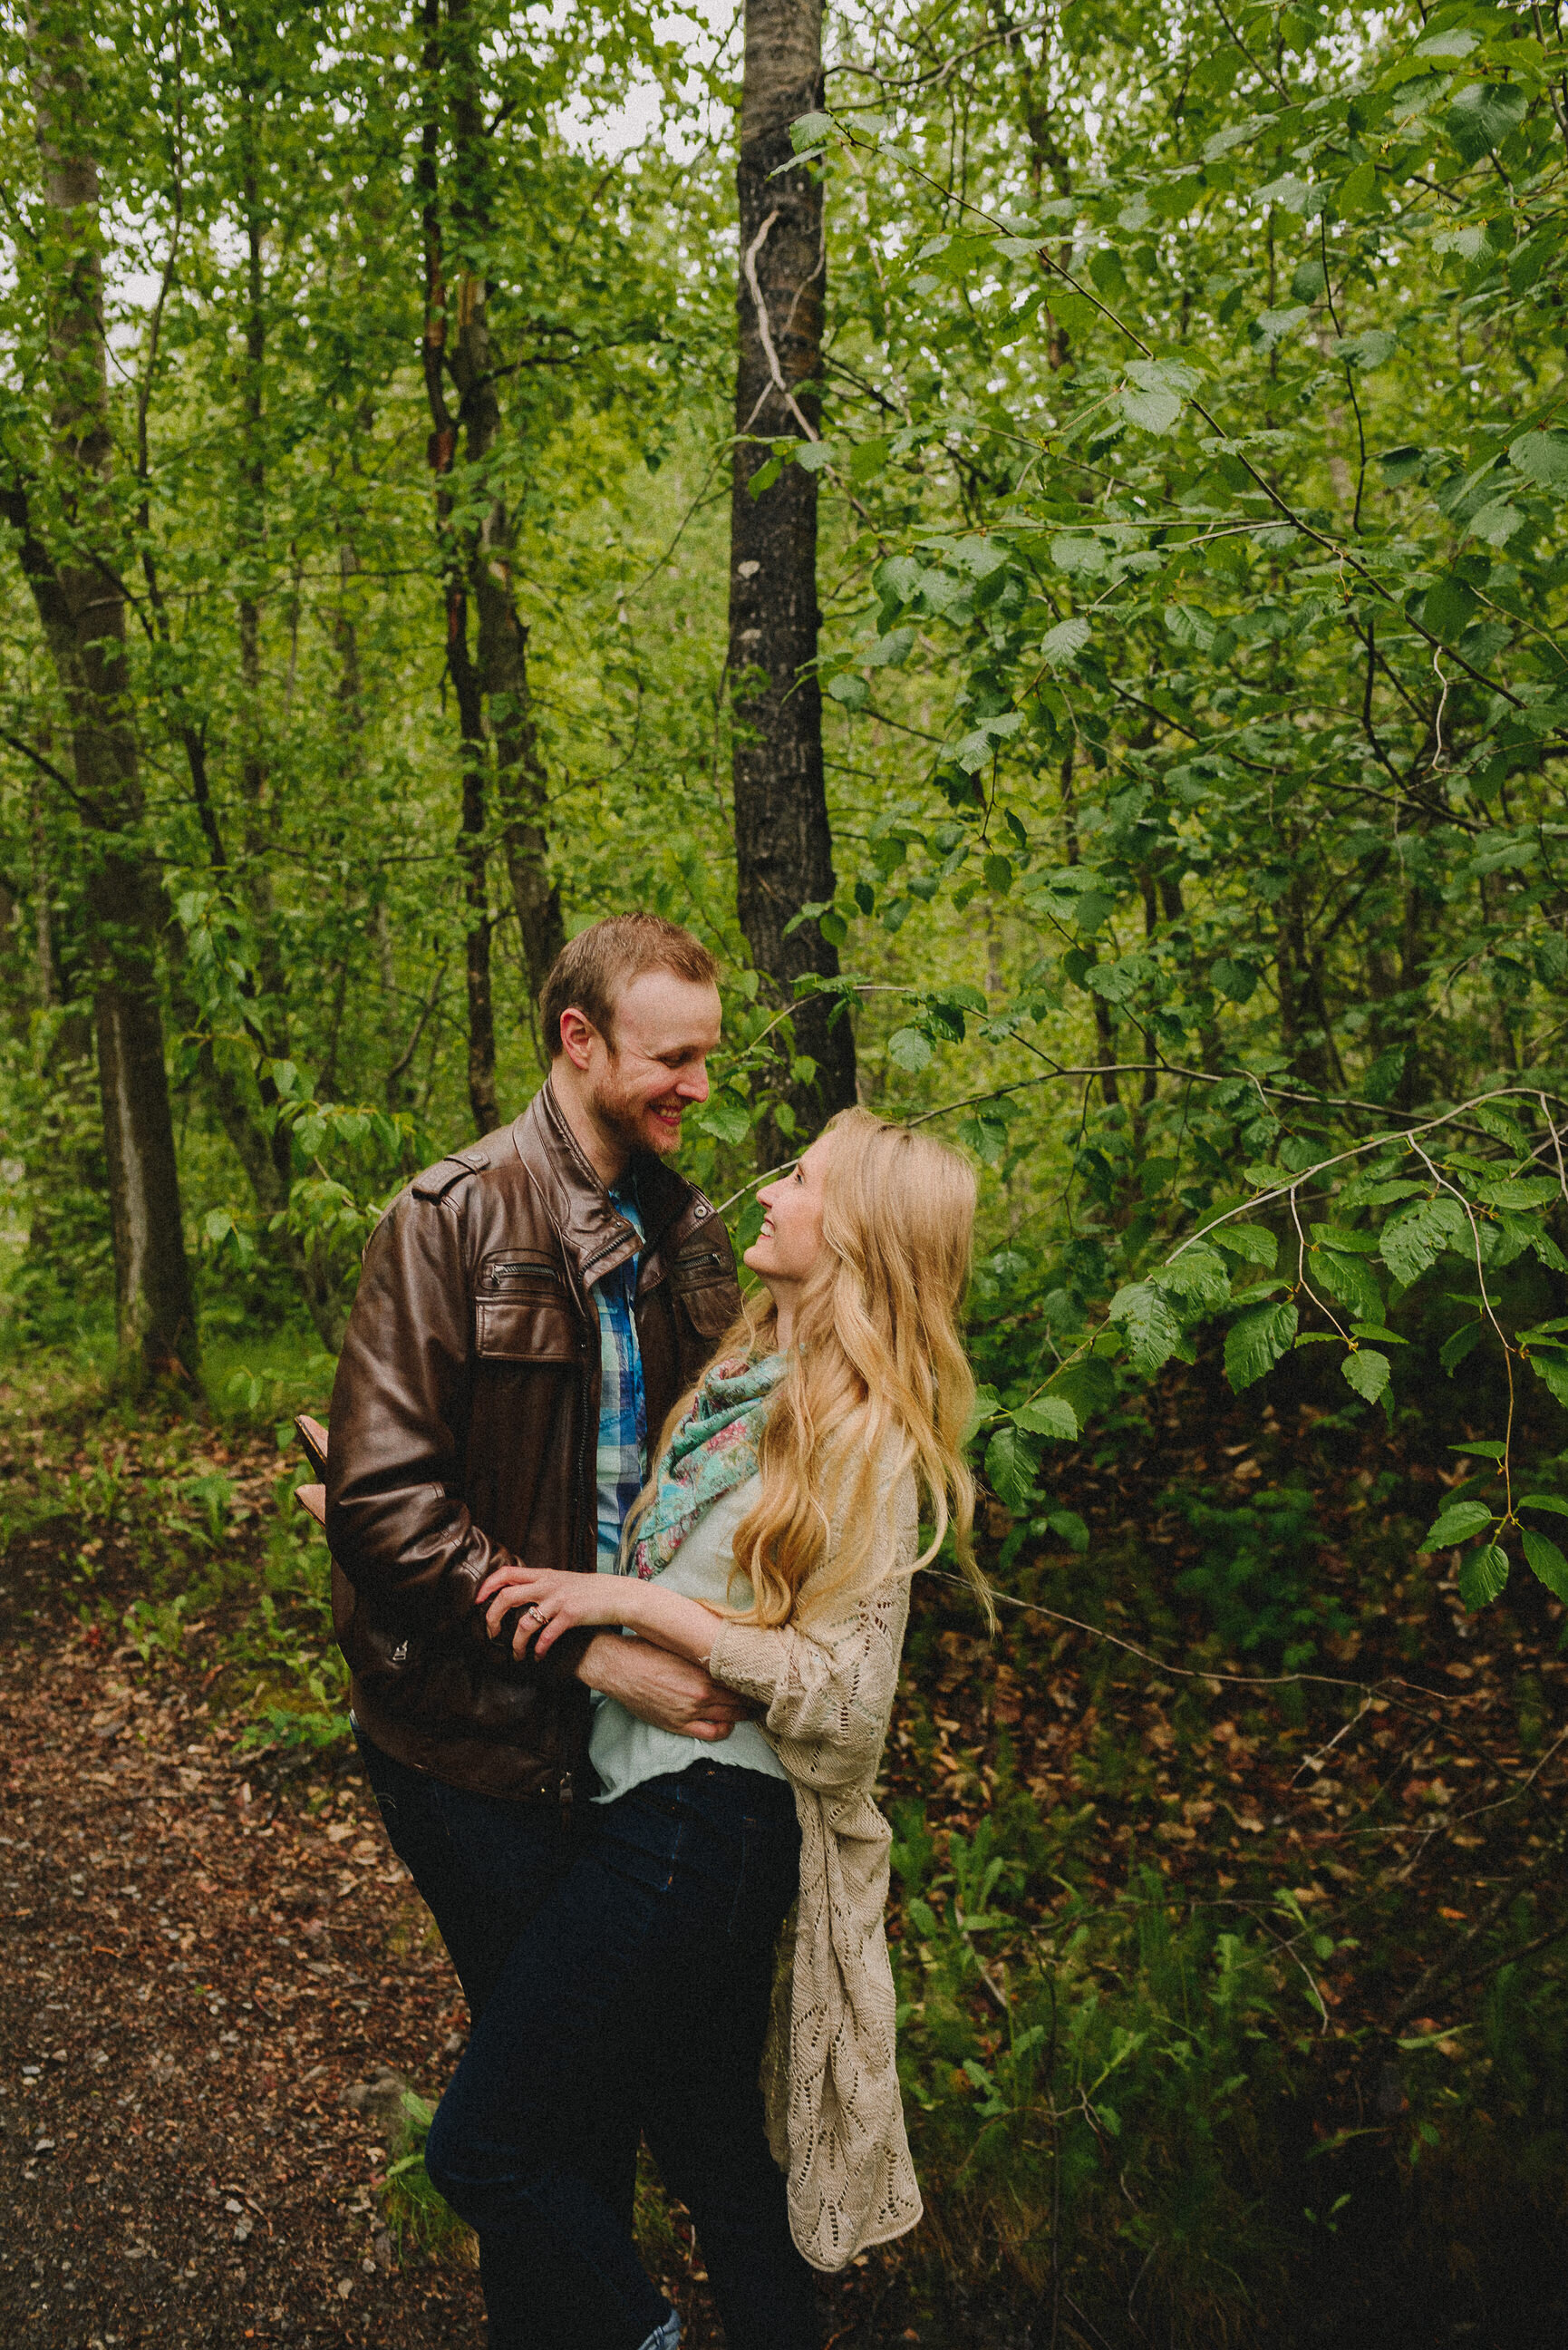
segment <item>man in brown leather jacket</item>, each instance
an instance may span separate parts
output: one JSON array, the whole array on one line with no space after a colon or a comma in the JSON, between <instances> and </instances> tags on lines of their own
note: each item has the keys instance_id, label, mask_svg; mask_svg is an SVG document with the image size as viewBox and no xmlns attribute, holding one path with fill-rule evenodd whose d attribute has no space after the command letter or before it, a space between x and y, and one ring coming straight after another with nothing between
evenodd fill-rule
<instances>
[{"instance_id":1,"label":"man in brown leather jacket","mask_svg":"<svg viewBox=\"0 0 1568 2350\"><path fill-rule=\"evenodd\" d=\"M332 1394L326 1511L337 1638L351 1668L355 1727L390 1837L434 1914L474 2012L483 2005L513 1941L571 1856L573 1805L581 1813L592 1690L611 1694L644 1719L702 1740L724 1737L743 1708L698 1668L613 1631L561 1641L544 1669L514 1655L510 1629L492 1641L473 1597L493 1566L511 1555L536 1566L594 1572L671 1404L700 1372L740 1305L732 1250L711 1203L661 1161L680 1144L681 1113L707 1098L706 1062L721 1035L716 964L691 934L648 915L599 923L567 945L540 1000L552 1075L519 1119L421 1175L392 1203L370 1239ZM628 2210L636 2139L627 2120L586 2116L582 2168ZM607 1368L621 1444L600 1417ZM507 2314L492 2305L493 2340L509 2339ZM619 1461L620 1482L606 1484L605 1458Z\"/></svg>"}]
</instances>

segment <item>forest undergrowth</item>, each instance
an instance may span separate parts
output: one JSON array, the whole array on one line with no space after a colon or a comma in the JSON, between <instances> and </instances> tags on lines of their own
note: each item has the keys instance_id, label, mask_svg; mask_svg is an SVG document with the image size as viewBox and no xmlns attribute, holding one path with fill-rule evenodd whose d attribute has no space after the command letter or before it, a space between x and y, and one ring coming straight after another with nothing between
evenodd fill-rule
<instances>
[{"instance_id":1,"label":"forest undergrowth","mask_svg":"<svg viewBox=\"0 0 1568 2350\"><path fill-rule=\"evenodd\" d=\"M1073 1545L1021 1549L992 1503L985 1540L1002 1595L1002 1629L992 1642L958 1585L934 1573L919 1582L886 1781L895 1835L894 1938L907 2108L929 2216L918 2236L871 2259L845 2337L1033 2344L1272 2344L1518 2342L1560 2323L1568 2043L1560 1803L1568 1721L1563 1608L1532 1580L1480 1620L1461 1604L1454 1559L1415 1547L1435 1512L1474 1466L1434 1398L1419 1443L1300 1381L1262 1408L1230 1398L1200 1357L1061 1461L1054 1489L1073 1504ZM130 1415L69 1357L12 1363L2 1403L5 1555L47 1555L69 1635L145 1686L191 1681L246 1768L306 1785L350 1764L321 1547L289 1496L300 1475L286 1424L320 1367L278 1355L266 1370L229 1368L205 1417ZM377 2190L418 2257L417 2164ZM675 2223L653 2197L643 2220L668 2259Z\"/></svg>"}]
</instances>

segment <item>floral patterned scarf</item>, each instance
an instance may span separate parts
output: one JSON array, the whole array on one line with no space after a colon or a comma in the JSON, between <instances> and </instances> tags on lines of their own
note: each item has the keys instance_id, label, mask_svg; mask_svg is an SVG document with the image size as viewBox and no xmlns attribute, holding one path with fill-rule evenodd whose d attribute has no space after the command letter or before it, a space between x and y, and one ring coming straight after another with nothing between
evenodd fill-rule
<instances>
[{"instance_id":1,"label":"floral patterned scarf","mask_svg":"<svg viewBox=\"0 0 1568 2350\"><path fill-rule=\"evenodd\" d=\"M785 1357L776 1354L756 1360L733 1356L710 1367L659 1467L655 1498L639 1524L623 1570L647 1581L664 1569L700 1519L720 1497L754 1474L757 1464L757 1440L770 1396L785 1370Z\"/></svg>"}]
</instances>

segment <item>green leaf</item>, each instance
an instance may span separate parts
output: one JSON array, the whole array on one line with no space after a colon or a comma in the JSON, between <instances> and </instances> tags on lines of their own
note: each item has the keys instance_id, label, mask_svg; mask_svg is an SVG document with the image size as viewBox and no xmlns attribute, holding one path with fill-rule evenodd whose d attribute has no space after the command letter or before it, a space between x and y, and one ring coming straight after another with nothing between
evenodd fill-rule
<instances>
[{"instance_id":1,"label":"green leaf","mask_svg":"<svg viewBox=\"0 0 1568 2350\"><path fill-rule=\"evenodd\" d=\"M1376 1402L1387 1386L1391 1368L1388 1357L1376 1350L1362 1347L1346 1357L1341 1367L1343 1377L1354 1391L1369 1402Z\"/></svg>"},{"instance_id":2,"label":"green leaf","mask_svg":"<svg viewBox=\"0 0 1568 2350\"><path fill-rule=\"evenodd\" d=\"M1396 1278L1407 1288L1430 1267L1442 1252L1468 1234L1468 1220L1459 1201L1446 1194L1422 1201L1384 1226L1380 1238L1379 1254Z\"/></svg>"},{"instance_id":3,"label":"green leaf","mask_svg":"<svg viewBox=\"0 0 1568 2350\"><path fill-rule=\"evenodd\" d=\"M1314 254L1302 260L1293 273L1289 292L1296 304L1310 305L1326 291L1326 277L1322 259L1318 255Z\"/></svg>"},{"instance_id":4,"label":"green leaf","mask_svg":"<svg viewBox=\"0 0 1568 2350\"><path fill-rule=\"evenodd\" d=\"M1164 615L1165 627L1172 640L1182 648L1208 654L1214 643L1218 631L1218 623L1203 607L1183 602L1174 602L1167 607Z\"/></svg>"},{"instance_id":5,"label":"green leaf","mask_svg":"<svg viewBox=\"0 0 1568 2350\"><path fill-rule=\"evenodd\" d=\"M919 1029L906 1026L894 1031L888 1040L887 1049L888 1058L898 1066L915 1075L924 1069L932 1058L932 1045Z\"/></svg>"},{"instance_id":6,"label":"green leaf","mask_svg":"<svg viewBox=\"0 0 1568 2350\"><path fill-rule=\"evenodd\" d=\"M1530 1139L1514 1118L1493 1104L1482 1103L1474 1106L1468 1113L1469 1118L1495 1139L1503 1141L1515 1155L1522 1158L1530 1152Z\"/></svg>"},{"instance_id":7,"label":"green leaf","mask_svg":"<svg viewBox=\"0 0 1568 2350\"><path fill-rule=\"evenodd\" d=\"M1269 125L1269 117L1262 116L1250 118L1241 122L1226 126L1210 137L1203 147L1202 154L1204 161L1212 161L1239 146L1249 141Z\"/></svg>"},{"instance_id":8,"label":"green leaf","mask_svg":"<svg viewBox=\"0 0 1568 2350\"><path fill-rule=\"evenodd\" d=\"M1148 1282L1124 1285L1112 1299L1108 1311L1111 1322L1125 1326L1133 1367L1146 1376L1158 1369L1176 1352L1181 1342L1181 1327L1165 1296Z\"/></svg>"},{"instance_id":9,"label":"green leaf","mask_svg":"<svg viewBox=\"0 0 1568 2350\"><path fill-rule=\"evenodd\" d=\"M1158 436L1168 433L1179 420L1183 404L1179 395L1167 390L1139 390L1124 389L1119 397L1120 409L1129 421Z\"/></svg>"},{"instance_id":10,"label":"green leaf","mask_svg":"<svg viewBox=\"0 0 1568 2350\"><path fill-rule=\"evenodd\" d=\"M1494 1513L1484 1503L1471 1499L1451 1504L1444 1510L1421 1539L1418 1547L1428 1552L1455 1546L1479 1534L1493 1522Z\"/></svg>"},{"instance_id":11,"label":"green leaf","mask_svg":"<svg viewBox=\"0 0 1568 2350\"><path fill-rule=\"evenodd\" d=\"M1297 1309L1293 1304L1265 1305L1242 1315L1227 1333L1224 1352L1226 1376L1234 1392L1241 1393L1262 1377L1293 1344L1298 1324Z\"/></svg>"},{"instance_id":12,"label":"green leaf","mask_svg":"<svg viewBox=\"0 0 1568 2350\"><path fill-rule=\"evenodd\" d=\"M1364 371L1369 371L1382 366L1398 348L1397 337L1386 329L1371 328L1341 342L1336 353L1344 363Z\"/></svg>"},{"instance_id":13,"label":"green leaf","mask_svg":"<svg viewBox=\"0 0 1568 2350\"><path fill-rule=\"evenodd\" d=\"M1526 92L1518 84L1478 81L1459 91L1445 119L1447 133L1464 161L1474 162L1501 145L1524 119L1527 107Z\"/></svg>"},{"instance_id":14,"label":"green leaf","mask_svg":"<svg viewBox=\"0 0 1568 2350\"><path fill-rule=\"evenodd\" d=\"M1263 311L1253 322L1251 330L1251 339L1261 353L1266 354L1304 323L1311 313L1304 305Z\"/></svg>"},{"instance_id":15,"label":"green leaf","mask_svg":"<svg viewBox=\"0 0 1568 2350\"><path fill-rule=\"evenodd\" d=\"M1063 1441L1073 1441L1079 1435L1079 1422L1072 1405L1063 1397L1046 1394L1035 1398L1019 1409L1012 1416L1017 1425L1029 1433Z\"/></svg>"},{"instance_id":16,"label":"green leaf","mask_svg":"<svg viewBox=\"0 0 1568 2350\"><path fill-rule=\"evenodd\" d=\"M1060 1508L1050 1512L1046 1519L1046 1526L1073 1551L1081 1555L1088 1551L1090 1541L1089 1528L1081 1516L1069 1509Z\"/></svg>"},{"instance_id":17,"label":"green leaf","mask_svg":"<svg viewBox=\"0 0 1568 2350\"><path fill-rule=\"evenodd\" d=\"M1095 1415L1110 1408L1116 1399L1116 1377L1109 1361L1091 1354L1072 1363L1055 1374L1052 1382L1052 1391L1069 1399L1082 1427L1086 1426Z\"/></svg>"},{"instance_id":18,"label":"green leaf","mask_svg":"<svg viewBox=\"0 0 1568 2350\"><path fill-rule=\"evenodd\" d=\"M1047 632L1041 644L1042 657L1054 668L1060 669L1072 666L1089 640L1092 629L1089 621L1082 617L1073 617L1059 623Z\"/></svg>"},{"instance_id":19,"label":"green leaf","mask_svg":"<svg viewBox=\"0 0 1568 2350\"><path fill-rule=\"evenodd\" d=\"M1179 1253L1156 1275L1158 1286L1204 1311L1210 1311L1229 1302L1231 1273L1220 1255L1198 1243Z\"/></svg>"},{"instance_id":20,"label":"green leaf","mask_svg":"<svg viewBox=\"0 0 1568 2350\"><path fill-rule=\"evenodd\" d=\"M1272 1269L1277 1262L1278 1245L1277 1236L1266 1228L1246 1223L1235 1223L1214 1231L1207 1236L1214 1244L1246 1262L1262 1264Z\"/></svg>"},{"instance_id":21,"label":"green leaf","mask_svg":"<svg viewBox=\"0 0 1568 2350\"><path fill-rule=\"evenodd\" d=\"M1466 583L1454 577L1438 581L1428 592L1423 604L1422 618L1426 628L1448 642L1456 642L1480 609L1478 599Z\"/></svg>"},{"instance_id":22,"label":"green leaf","mask_svg":"<svg viewBox=\"0 0 1568 2350\"><path fill-rule=\"evenodd\" d=\"M1336 196L1336 205L1341 218L1347 218L1374 201L1376 190L1376 172L1375 161L1369 158L1351 171L1340 184Z\"/></svg>"},{"instance_id":23,"label":"green leaf","mask_svg":"<svg viewBox=\"0 0 1568 2350\"><path fill-rule=\"evenodd\" d=\"M812 112L796 119L790 124L790 137L793 150L797 155L816 147L832 135L835 123L830 116L821 112Z\"/></svg>"},{"instance_id":24,"label":"green leaf","mask_svg":"<svg viewBox=\"0 0 1568 2350\"><path fill-rule=\"evenodd\" d=\"M1449 1377L1480 1340L1483 1331L1483 1326L1480 1319L1461 1325L1441 1343L1438 1357L1441 1367Z\"/></svg>"},{"instance_id":25,"label":"green leaf","mask_svg":"<svg viewBox=\"0 0 1568 2350\"><path fill-rule=\"evenodd\" d=\"M1102 315L1095 303L1088 296L1063 287L1058 280L1053 279L1047 289L1046 297L1051 314L1067 333L1080 338L1088 333Z\"/></svg>"},{"instance_id":26,"label":"green leaf","mask_svg":"<svg viewBox=\"0 0 1568 2350\"><path fill-rule=\"evenodd\" d=\"M1568 434L1559 431L1528 432L1511 443L1509 454L1512 465L1541 488L1561 494L1568 493Z\"/></svg>"},{"instance_id":27,"label":"green leaf","mask_svg":"<svg viewBox=\"0 0 1568 2350\"><path fill-rule=\"evenodd\" d=\"M1541 1205L1560 1196L1559 1182L1553 1176L1526 1179L1477 1180L1470 1184L1474 1196L1488 1205L1509 1210L1523 1210Z\"/></svg>"},{"instance_id":28,"label":"green leaf","mask_svg":"<svg viewBox=\"0 0 1568 2350\"><path fill-rule=\"evenodd\" d=\"M1149 957L1134 953L1109 962L1096 963L1085 973L1085 984L1090 991L1115 1003L1121 1004L1129 1002L1141 987L1156 975L1157 967Z\"/></svg>"},{"instance_id":29,"label":"green leaf","mask_svg":"<svg viewBox=\"0 0 1568 2350\"><path fill-rule=\"evenodd\" d=\"M1381 1319L1385 1303L1376 1280L1360 1257L1320 1247L1311 1254L1311 1280L1348 1308L1354 1317L1367 1321Z\"/></svg>"},{"instance_id":30,"label":"green leaf","mask_svg":"<svg viewBox=\"0 0 1568 2350\"><path fill-rule=\"evenodd\" d=\"M1525 512L1505 500L1492 500L1477 512L1470 520L1469 528L1473 536L1490 546L1501 547L1523 526L1529 518Z\"/></svg>"},{"instance_id":31,"label":"green leaf","mask_svg":"<svg viewBox=\"0 0 1568 2350\"><path fill-rule=\"evenodd\" d=\"M1428 1194L1428 1186L1424 1182L1413 1180L1389 1180L1348 1185L1341 1202L1346 1207L1351 1203L1382 1205Z\"/></svg>"},{"instance_id":32,"label":"green leaf","mask_svg":"<svg viewBox=\"0 0 1568 2350\"><path fill-rule=\"evenodd\" d=\"M1461 1596L1468 1610L1473 1613L1497 1597L1507 1582L1510 1564L1505 1553L1498 1545L1490 1545L1469 1555L1461 1563L1458 1579Z\"/></svg>"},{"instance_id":33,"label":"green leaf","mask_svg":"<svg viewBox=\"0 0 1568 2350\"><path fill-rule=\"evenodd\" d=\"M989 1483L1005 1507L1015 1512L1024 1509L1030 1500L1038 1469L1038 1455L1033 1446L1011 1422L998 1430L988 1442L983 1468Z\"/></svg>"},{"instance_id":34,"label":"green leaf","mask_svg":"<svg viewBox=\"0 0 1568 2350\"><path fill-rule=\"evenodd\" d=\"M1529 1359L1532 1369L1559 1403L1568 1407L1568 1360L1558 1355L1531 1350Z\"/></svg>"},{"instance_id":35,"label":"green leaf","mask_svg":"<svg viewBox=\"0 0 1568 2350\"><path fill-rule=\"evenodd\" d=\"M964 772L974 775L991 757L994 744L1018 732L1023 724L1023 713L1012 711L986 720L960 741L950 754Z\"/></svg>"},{"instance_id":36,"label":"green leaf","mask_svg":"<svg viewBox=\"0 0 1568 2350\"><path fill-rule=\"evenodd\" d=\"M751 1130L751 1116L748 1107L737 1097L723 1092L713 1095L694 1118L693 1122L700 1130L728 1145L735 1146L746 1141Z\"/></svg>"},{"instance_id":37,"label":"green leaf","mask_svg":"<svg viewBox=\"0 0 1568 2350\"><path fill-rule=\"evenodd\" d=\"M1259 975L1256 965L1225 957L1218 958L1210 968L1210 977L1214 988L1228 1000L1240 1003L1246 1003L1256 990ZM1170 616L1168 612L1167 622L1168 628Z\"/></svg>"},{"instance_id":38,"label":"green leaf","mask_svg":"<svg viewBox=\"0 0 1568 2350\"><path fill-rule=\"evenodd\" d=\"M1544 1511L1562 1516L1568 1516L1568 1500L1554 1495L1529 1494L1521 1498L1515 1505L1516 1509L1532 1508Z\"/></svg>"},{"instance_id":39,"label":"green leaf","mask_svg":"<svg viewBox=\"0 0 1568 2350\"><path fill-rule=\"evenodd\" d=\"M1521 1535L1521 1544L1527 1562L1539 1580L1560 1600L1568 1601L1568 1559L1555 1544L1532 1529L1524 1529Z\"/></svg>"}]
</instances>

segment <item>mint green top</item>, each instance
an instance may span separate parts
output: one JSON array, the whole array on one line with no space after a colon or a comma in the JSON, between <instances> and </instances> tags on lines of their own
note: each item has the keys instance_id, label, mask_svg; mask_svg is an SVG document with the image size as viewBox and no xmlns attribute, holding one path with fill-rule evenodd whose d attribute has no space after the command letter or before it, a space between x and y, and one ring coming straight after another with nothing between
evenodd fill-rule
<instances>
[{"instance_id":1,"label":"mint green top","mask_svg":"<svg viewBox=\"0 0 1568 2350\"><path fill-rule=\"evenodd\" d=\"M742 1721L724 1739L713 1742L679 1735L642 1722L614 1700L597 1693L589 1752L602 1790L596 1801L609 1802L652 1778L678 1773L698 1759L735 1765L781 1779L786 1776L771 1742L754 1721ZM742 1575L731 1582L733 1533L756 1499L761 1479L755 1474L720 1495L692 1526L668 1565L653 1579L662 1587L707 1603L744 1607L751 1598L750 1586Z\"/></svg>"}]
</instances>

